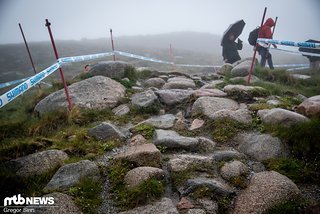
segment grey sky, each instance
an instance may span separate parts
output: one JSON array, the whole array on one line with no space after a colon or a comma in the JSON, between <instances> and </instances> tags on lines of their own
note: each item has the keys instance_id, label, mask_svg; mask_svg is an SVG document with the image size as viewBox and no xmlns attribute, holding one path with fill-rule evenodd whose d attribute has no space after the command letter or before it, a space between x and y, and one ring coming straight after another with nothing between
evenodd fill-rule
<instances>
[{"instance_id":1,"label":"grey sky","mask_svg":"<svg viewBox=\"0 0 320 214\"><path fill-rule=\"evenodd\" d=\"M52 24L52 30L56 39L72 39L109 37L109 28L113 28L114 36L155 34L171 32L186 31L206 32L221 35L230 24L242 18L246 23L241 39L247 41L248 34L254 27L260 24L264 7L268 7L267 17L279 18L274 38L286 40L301 41L311 38L320 40L320 0L314 0L111 0L53 0L0 0L0 44L23 42L18 25L20 21L24 30L28 41L40 41L49 40L47 29L44 25L47 17Z\"/></svg>"}]
</instances>

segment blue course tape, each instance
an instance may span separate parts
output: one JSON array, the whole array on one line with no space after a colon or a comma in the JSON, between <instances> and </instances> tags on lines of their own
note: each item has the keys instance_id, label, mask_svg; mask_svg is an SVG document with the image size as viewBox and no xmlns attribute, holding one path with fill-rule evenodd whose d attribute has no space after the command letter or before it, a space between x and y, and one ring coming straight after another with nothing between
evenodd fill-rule
<instances>
[{"instance_id":1,"label":"blue course tape","mask_svg":"<svg viewBox=\"0 0 320 214\"><path fill-rule=\"evenodd\" d=\"M320 57L320 54L315 53L303 52L292 51L278 48L270 48L273 50L285 52L291 54L299 55L303 55L304 57L304 55L311 56L316 56Z\"/></svg>"},{"instance_id":2,"label":"blue course tape","mask_svg":"<svg viewBox=\"0 0 320 214\"><path fill-rule=\"evenodd\" d=\"M304 42L298 42L282 40L277 40L261 38L258 38L257 40L258 44L260 42L270 44L275 44L289 46L301 47L308 48L320 48L320 43Z\"/></svg>"},{"instance_id":3,"label":"blue course tape","mask_svg":"<svg viewBox=\"0 0 320 214\"><path fill-rule=\"evenodd\" d=\"M0 83L0 89L3 88L13 85L15 85L24 81L30 78L31 77L26 77L28 78L19 79L21 80L16 80L4 83Z\"/></svg>"},{"instance_id":4,"label":"blue course tape","mask_svg":"<svg viewBox=\"0 0 320 214\"><path fill-rule=\"evenodd\" d=\"M61 64L58 62L40 72L33 76L29 78L28 79L17 86L10 90L4 94L0 96L0 108L7 104L37 84L42 80L51 74L59 68L60 68Z\"/></svg>"},{"instance_id":5,"label":"blue course tape","mask_svg":"<svg viewBox=\"0 0 320 214\"><path fill-rule=\"evenodd\" d=\"M66 63L77 62L91 60L104 57L111 56L115 54L114 52L106 52L108 53L103 53L87 55L77 56L71 57L67 57L58 59L58 62L61 63Z\"/></svg>"}]
</instances>

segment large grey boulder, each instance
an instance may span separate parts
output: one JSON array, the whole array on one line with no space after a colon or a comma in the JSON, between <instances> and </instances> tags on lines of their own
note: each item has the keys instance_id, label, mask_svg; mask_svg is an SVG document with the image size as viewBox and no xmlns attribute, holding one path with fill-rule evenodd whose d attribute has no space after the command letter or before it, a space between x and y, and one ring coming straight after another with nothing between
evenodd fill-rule
<instances>
[{"instance_id":1,"label":"large grey boulder","mask_svg":"<svg viewBox=\"0 0 320 214\"><path fill-rule=\"evenodd\" d=\"M223 75L225 75L231 72L231 70L235 67L231 64L229 63L225 63L218 69L217 73Z\"/></svg>"},{"instance_id":2,"label":"large grey boulder","mask_svg":"<svg viewBox=\"0 0 320 214\"><path fill-rule=\"evenodd\" d=\"M304 115L308 117L315 116L320 117L320 95L318 95L309 98L305 100L297 107L296 111L299 113Z\"/></svg>"},{"instance_id":3,"label":"large grey boulder","mask_svg":"<svg viewBox=\"0 0 320 214\"><path fill-rule=\"evenodd\" d=\"M64 152L59 150L49 150L45 151L32 154L12 160L8 162L7 161L8 167L13 168L16 172L17 175L25 177L28 176L40 175L54 169L60 165L63 164L64 160L68 159L68 155Z\"/></svg>"},{"instance_id":4,"label":"large grey boulder","mask_svg":"<svg viewBox=\"0 0 320 214\"><path fill-rule=\"evenodd\" d=\"M275 137L272 136L268 134L252 133L240 133L242 134L238 134L235 138L235 142L239 144L238 149L240 151L252 158L257 159L255 160L261 161L274 158L286 157L287 155L287 151L285 147L281 142L279 138Z\"/></svg>"},{"instance_id":5,"label":"large grey boulder","mask_svg":"<svg viewBox=\"0 0 320 214\"><path fill-rule=\"evenodd\" d=\"M54 205L50 206L38 206L26 207L25 212L21 212L24 213L30 213L29 210L33 210L33 212L31 213L38 214L81 214L82 212L76 205L73 200L73 197L70 196L66 194L58 192L55 192L41 196L43 198L47 198L52 197L54 200Z\"/></svg>"},{"instance_id":6,"label":"large grey boulder","mask_svg":"<svg viewBox=\"0 0 320 214\"><path fill-rule=\"evenodd\" d=\"M259 110L257 114L261 119L263 123L270 125L278 125L289 126L309 121L310 120L306 117L298 113L283 109L279 108L275 108L273 109L269 109Z\"/></svg>"},{"instance_id":7,"label":"large grey boulder","mask_svg":"<svg viewBox=\"0 0 320 214\"><path fill-rule=\"evenodd\" d=\"M251 60L247 60L245 61L244 61L237 65L233 68L232 67L231 74L233 76L244 76L248 75L251 65ZM254 68L253 69L254 71Z\"/></svg>"},{"instance_id":8,"label":"large grey boulder","mask_svg":"<svg viewBox=\"0 0 320 214\"><path fill-rule=\"evenodd\" d=\"M252 178L249 185L237 198L235 202L235 206L233 212L235 214L256 214L265 213L269 209L275 206L291 201L295 200L301 197L301 193L297 186L287 177L278 173L274 171L266 171L255 174Z\"/></svg>"},{"instance_id":9,"label":"large grey boulder","mask_svg":"<svg viewBox=\"0 0 320 214\"><path fill-rule=\"evenodd\" d=\"M174 131L170 130L165 130L157 129L154 136L153 143L157 146L161 146L165 147L169 149L184 149L193 151L197 151L198 149L198 144L199 140L198 139L189 137L185 137L180 135Z\"/></svg>"},{"instance_id":10,"label":"large grey boulder","mask_svg":"<svg viewBox=\"0 0 320 214\"><path fill-rule=\"evenodd\" d=\"M214 97L199 97L194 103L192 109L192 114L193 116L202 115L208 118L212 118L215 112L225 109L234 111L238 109L239 109L239 104L231 99Z\"/></svg>"},{"instance_id":11,"label":"large grey boulder","mask_svg":"<svg viewBox=\"0 0 320 214\"><path fill-rule=\"evenodd\" d=\"M94 137L99 140L114 140L112 139L118 140L122 140L126 139L129 135L128 131L123 131L121 130L116 126L107 122L102 122L102 123L88 130L88 134Z\"/></svg>"},{"instance_id":12,"label":"large grey boulder","mask_svg":"<svg viewBox=\"0 0 320 214\"><path fill-rule=\"evenodd\" d=\"M162 163L162 157L161 152L157 149L155 145L153 144L147 143L149 144L145 144L133 146L123 151L113 157L117 160L125 160L137 166L161 167Z\"/></svg>"},{"instance_id":13,"label":"large grey boulder","mask_svg":"<svg viewBox=\"0 0 320 214\"><path fill-rule=\"evenodd\" d=\"M138 186L149 179L154 178L152 179L163 180L165 176L165 175L164 171L161 169L153 167L138 167L129 171L125 176L124 180L128 188L134 188Z\"/></svg>"},{"instance_id":14,"label":"large grey boulder","mask_svg":"<svg viewBox=\"0 0 320 214\"><path fill-rule=\"evenodd\" d=\"M184 102L190 98L193 92L193 90L174 89L167 89L165 90L159 90L155 92L159 98L160 102L166 105L171 106L183 103Z\"/></svg>"},{"instance_id":15,"label":"large grey boulder","mask_svg":"<svg viewBox=\"0 0 320 214\"><path fill-rule=\"evenodd\" d=\"M73 186L79 182L81 178L88 177L94 178L97 179L100 177L100 172L98 167L94 162L87 160L83 160L76 163L74 163L68 164L60 168L55 174L49 182L44 189L45 191L58 189L67 190L72 186Z\"/></svg>"},{"instance_id":16,"label":"large grey boulder","mask_svg":"<svg viewBox=\"0 0 320 214\"><path fill-rule=\"evenodd\" d=\"M100 76L97 76L78 82L68 86L69 93L73 106L77 106L81 108L90 109L95 109L114 108L118 103L125 95L125 87L119 83L107 77ZM65 93L64 88L58 91L51 94L43 99L36 105L34 110L41 115L47 112L61 108L68 109L68 104Z\"/></svg>"},{"instance_id":17,"label":"large grey boulder","mask_svg":"<svg viewBox=\"0 0 320 214\"><path fill-rule=\"evenodd\" d=\"M144 87L148 88L151 87L157 88L159 89L163 87L163 86L166 82L161 78L151 78L147 80L144 83Z\"/></svg>"},{"instance_id":18,"label":"large grey boulder","mask_svg":"<svg viewBox=\"0 0 320 214\"><path fill-rule=\"evenodd\" d=\"M131 99L132 105L140 109L147 108L157 104L158 100L158 98L152 90L147 90L147 91L135 94L132 95Z\"/></svg>"},{"instance_id":19,"label":"large grey boulder","mask_svg":"<svg viewBox=\"0 0 320 214\"><path fill-rule=\"evenodd\" d=\"M167 83L164 84L162 88L165 89L187 89L191 88L192 89L196 88L196 86L193 80L183 77L174 77L169 79L168 79Z\"/></svg>"},{"instance_id":20,"label":"large grey boulder","mask_svg":"<svg viewBox=\"0 0 320 214\"><path fill-rule=\"evenodd\" d=\"M171 199L167 198L162 198L161 200L145 206L138 207L128 211L118 213L121 214L156 214L179 214L178 210L177 209L173 203Z\"/></svg>"},{"instance_id":21,"label":"large grey boulder","mask_svg":"<svg viewBox=\"0 0 320 214\"><path fill-rule=\"evenodd\" d=\"M125 70L131 67L128 63L121 61L101 61L96 64L92 65L91 68L88 73L93 76L97 76L99 75L112 78L121 79L125 77L126 77Z\"/></svg>"}]
</instances>

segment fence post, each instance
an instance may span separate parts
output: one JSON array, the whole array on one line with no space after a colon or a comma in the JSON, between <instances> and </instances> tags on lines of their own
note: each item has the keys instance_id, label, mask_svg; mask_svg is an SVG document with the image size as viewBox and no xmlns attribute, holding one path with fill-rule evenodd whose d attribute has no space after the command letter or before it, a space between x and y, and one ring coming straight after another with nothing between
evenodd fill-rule
<instances>
[{"instance_id":1,"label":"fence post","mask_svg":"<svg viewBox=\"0 0 320 214\"><path fill-rule=\"evenodd\" d=\"M173 66L175 64L174 59L173 51L172 50L172 46L170 42L170 55Z\"/></svg>"},{"instance_id":2,"label":"fence post","mask_svg":"<svg viewBox=\"0 0 320 214\"><path fill-rule=\"evenodd\" d=\"M64 86L65 92L69 106L69 109L72 110L72 104L69 94L68 89L64 76L63 72L61 67L60 66L59 70L61 78L62 81ZM48 29L48 30L50 37L52 45L55 55L56 59L58 60L59 58L57 50L55 44L53 36L51 30L50 25L52 24L47 20L49 19L45 19L46 23L45 25Z\"/></svg>"},{"instance_id":3,"label":"fence post","mask_svg":"<svg viewBox=\"0 0 320 214\"><path fill-rule=\"evenodd\" d=\"M250 81L253 67L255 60L257 50L258 46L258 43L256 43L254 51L254 54L252 60L251 65L247 79L247 84L250 84ZM259 38L262 26L264 22L265 17L267 9L267 7L265 7L261 23L259 31L258 38Z\"/></svg>"},{"instance_id":4,"label":"fence post","mask_svg":"<svg viewBox=\"0 0 320 214\"><path fill-rule=\"evenodd\" d=\"M29 58L31 62L34 73L36 74L37 72L35 68L33 60L28 46L23 30L20 23L18 24L23 38L25 44L29 57Z\"/></svg>"},{"instance_id":5,"label":"fence post","mask_svg":"<svg viewBox=\"0 0 320 214\"><path fill-rule=\"evenodd\" d=\"M114 44L112 32L112 29L110 29L110 35L112 47L112 49L113 53L115 49L114 48ZM115 56L115 52L113 55L113 61L117 60L116 59Z\"/></svg>"}]
</instances>

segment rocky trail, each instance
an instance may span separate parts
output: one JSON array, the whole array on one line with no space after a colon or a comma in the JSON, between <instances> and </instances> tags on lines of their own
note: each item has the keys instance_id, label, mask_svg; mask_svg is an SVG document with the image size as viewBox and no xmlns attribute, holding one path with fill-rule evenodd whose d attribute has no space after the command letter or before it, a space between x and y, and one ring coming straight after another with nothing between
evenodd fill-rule
<instances>
[{"instance_id":1,"label":"rocky trail","mask_svg":"<svg viewBox=\"0 0 320 214\"><path fill-rule=\"evenodd\" d=\"M127 64L122 62L102 62L91 68L90 77L69 86L72 103L80 108L97 109L110 108L117 117L140 112L154 112L154 116L138 121L127 121L125 125L114 121L95 122L92 128L88 128L88 135L102 141L113 139L123 143L95 160L82 160L78 162L63 165L63 161L68 159L68 153L58 150L47 150L9 161L7 164L16 169L16 174L20 176L36 175L53 169L61 165L44 189L55 198L55 204L59 208L38 209L38 213L81 213L80 208L76 206L70 195L63 193L85 177L103 180L102 201L98 213L145 214L155 213L168 214L237 213L241 214L262 213L278 205L306 197L315 204L320 200L320 186L299 186L287 177L275 171L268 171L264 163L268 159L291 157L289 148L278 138L269 133L261 132L259 125L282 125L289 129L291 125L307 122L311 116L320 113L320 96L307 98L293 110L281 108L281 99L275 96L270 96L267 90L261 87L227 83L224 78L225 72L231 72L237 82L246 77L249 64L246 60L238 65L224 65L219 72L202 76L155 72L150 78L144 80L138 79L131 88L129 97L124 86L111 78L119 79L130 82L125 71ZM150 179L164 183L164 191L160 197L125 211L117 208L108 175L110 166L115 161L130 163L132 167L126 172L123 182L128 189L137 187ZM68 108L63 89L44 98L36 105L35 110L40 115L59 107ZM151 136L138 131L142 127L153 128ZM263 102L269 108L261 109L253 108ZM252 81L258 81L258 77L253 77Z\"/></svg>"}]
</instances>

